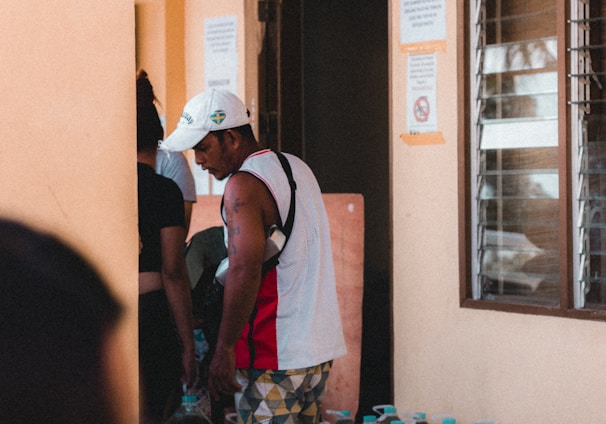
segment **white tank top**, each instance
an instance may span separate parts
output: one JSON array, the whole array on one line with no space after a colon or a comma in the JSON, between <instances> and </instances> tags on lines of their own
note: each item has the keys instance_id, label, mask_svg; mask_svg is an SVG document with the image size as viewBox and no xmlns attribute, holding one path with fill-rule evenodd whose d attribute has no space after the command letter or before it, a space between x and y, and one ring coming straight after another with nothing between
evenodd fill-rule
<instances>
[{"instance_id":1,"label":"white tank top","mask_svg":"<svg viewBox=\"0 0 606 424\"><path fill-rule=\"evenodd\" d=\"M279 263L275 270L266 274L257 301L256 317L251 332L250 324L246 327L236 348L236 367L249 369L252 349L254 358L253 368L280 370L296 369L314 366L346 354L346 347L343 334L337 296L329 225L319 185L310 168L296 156L285 154L290 164L296 184L296 202L294 223L291 235L279 258ZM290 207L291 191L287 177L276 154L270 150L261 150L248 157L239 170L251 173L265 183L277 204L282 223L286 222Z\"/></svg>"}]
</instances>

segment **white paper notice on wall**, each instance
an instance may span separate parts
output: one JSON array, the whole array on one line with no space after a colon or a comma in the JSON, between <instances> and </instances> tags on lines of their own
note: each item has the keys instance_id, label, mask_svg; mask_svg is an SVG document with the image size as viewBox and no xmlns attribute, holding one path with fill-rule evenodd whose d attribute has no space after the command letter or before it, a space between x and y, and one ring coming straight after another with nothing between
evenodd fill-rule
<instances>
[{"instance_id":1,"label":"white paper notice on wall","mask_svg":"<svg viewBox=\"0 0 606 424\"><path fill-rule=\"evenodd\" d=\"M425 53L434 52L443 52L446 48L446 0L400 0L400 47L403 52Z\"/></svg>"},{"instance_id":2,"label":"white paper notice on wall","mask_svg":"<svg viewBox=\"0 0 606 424\"><path fill-rule=\"evenodd\" d=\"M430 144L443 143L443 137L438 131L437 90L437 54L412 54L408 56L407 73L406 117L407 123L406 132L400 136L407 144Z\"/></svg>"},{"instance_id":3,"label":"white paper notice on wall","mask_svg":"<svg viewBox=\"0 0 606 424\"><path fill-rule=\"evenodd\" d=\"M228 15L205 19L204 38L204 59L205 85L206 89L213 88L224 88L238 95L238 82L237 78L238 72L237 31L237 15Z\"/></svg>"},{"instance_id":4,"label":"white paper notice on wall","mask_svg":"<svg viewBox=\"0 0 606 424\"><path fill-rule=\"evenodd\" d=\"M214 88L227 89L238 96L238 82L237 15L228 15L204 19L204 73L205 79L204 83L205 89ZM193 163L197 195L223 195L226 180L220 181Z\"/></svg>"}]
</instances>

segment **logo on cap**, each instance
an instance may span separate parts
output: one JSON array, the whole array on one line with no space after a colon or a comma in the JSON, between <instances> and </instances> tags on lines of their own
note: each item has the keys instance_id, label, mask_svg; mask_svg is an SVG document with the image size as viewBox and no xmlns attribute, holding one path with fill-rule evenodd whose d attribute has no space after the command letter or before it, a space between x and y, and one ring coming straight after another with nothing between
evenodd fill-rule
<instances>
[{"instance_id":1,"label":"logo on cap","mask_svg":"<svg viewBox=\"0 0 606 424\"><path fill-rule=\"evenodd\" d=\"M189 125L193 124L194 122L194 120L192 116L188 113L184 111L182 114L181 119L182 120Z\"/></svg>"},{"instance_id":2,"label":"logo on cap","mask_svg":"<svg viewBox=\"0 0 606 424\"><path fill-rule=\"evenodd\" d=\"M222 110L216 110L218 111L214 111L210 116L210 119L218 125L222 123L225 119L226 117L226 113Z\"/></svg>"}]
</instances>

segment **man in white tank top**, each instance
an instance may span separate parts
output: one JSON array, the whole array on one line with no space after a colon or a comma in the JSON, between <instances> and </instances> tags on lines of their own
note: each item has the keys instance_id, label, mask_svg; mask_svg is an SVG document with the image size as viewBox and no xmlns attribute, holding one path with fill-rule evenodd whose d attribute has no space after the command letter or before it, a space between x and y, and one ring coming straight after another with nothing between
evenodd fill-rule
<instances>
[{"instance_id":1,"label":"man in white tank top","mask_svg":"<svg viewBox=\"0 0 606 424\"><path fill-rule=\"evenodd\" d=\"M245 424L265 421L317 423L319 419L320 409L332 360L346 353L337 298L329 228L320 188L310 168L299 158L285 153L296 185L294 225L276 267L264 273L262 269L266 239L271 228L276 225L280 228L285 224L291 206L291 185L275 151L260 149L249 124L248 110L236 96L225 90L212 89L195 96L186 105L177 128L159 147L168 151L194 149L196 163L220 180L230 177L225 186L222 212L226 230L229 265L225 281L223 312L216 349L210 366L209 387L213 394L235 394L236 406L240 418Z\"/></svg>"}]
</instances>

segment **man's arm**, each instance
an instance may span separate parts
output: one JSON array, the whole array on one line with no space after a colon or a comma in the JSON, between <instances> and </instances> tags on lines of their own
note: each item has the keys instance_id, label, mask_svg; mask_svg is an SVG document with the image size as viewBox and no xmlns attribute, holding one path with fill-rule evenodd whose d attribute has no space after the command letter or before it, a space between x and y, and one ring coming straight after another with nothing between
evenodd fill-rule
<instances>
[{"instance_id":1,"label":"man's arm","mask_svg":"<svg viewBox=\"0 0 606 424\"><path fill-rule=\"evenodd\" d=\"M277 210L274 202L265 185L255 177L247 173L235 173L230 179L225 187L224 204L228 237L228 248L229 266L225 286L222 319L216 349L211 365L209 386L215 397L218 393L231 394L241 388L234 380L235 360L234 348L254 308L262 277L261 272L266 234L266 229L276 220Z\"/></svg>"}]
</instances>

